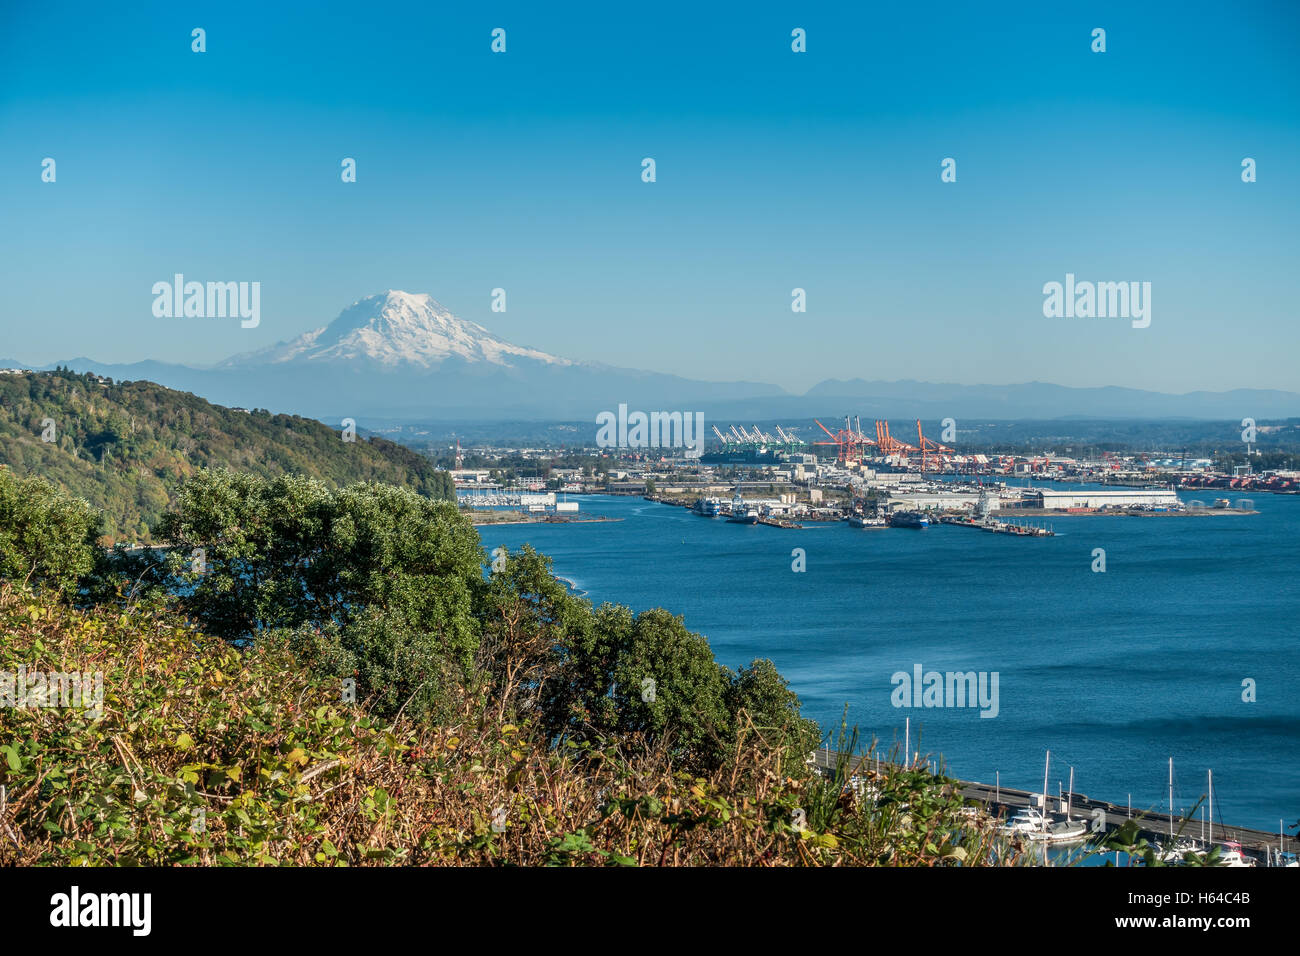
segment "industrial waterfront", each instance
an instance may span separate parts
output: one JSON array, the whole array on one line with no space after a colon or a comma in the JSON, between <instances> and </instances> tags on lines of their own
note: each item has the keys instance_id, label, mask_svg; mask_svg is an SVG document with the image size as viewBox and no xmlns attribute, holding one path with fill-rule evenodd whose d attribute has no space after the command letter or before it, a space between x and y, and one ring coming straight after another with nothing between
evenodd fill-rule
<instances>
[{"instance_id":1,"label":"industrial waterfront","mask_svg":"<svg viewBox=\"0 0 1300 956\"><path fill-rule=\"evenodd\" d=\"M511 507L528 514L576 512L580 505L562 496L596 493L643 495L649 500L691 508L698 516L795 529L803 523L843 520L860 529L887 527L921 529L942 521L1020 537L1051 537L1051 528L1022 519L1093 514L1112 516L1221 517L1254 514L1252 498L1223 496L1224 490L1286 496L1300 493L1300 471L1268 469L1255 473L1248 442L1240 465L1230 455L1232 474L1218 470L1212 458L1089 450L1019 454L963 452L927 437L918 419L914 444L891 435L889 421L876 420L874 439L849 417L837 432L815 420L824 438L815 442L795 437L796 429L731 426L728 432L712 427L717 441L690 454L673 447L671 430L642 447L598 451L594 458L581 449L512 449L509 454L521 471L506 478L498 468L463 468L459 442L451 471L461 505L473 509ZM478 449L479 461L501 461L500 450ZM558 456L587 463L582 467L557 465Z\"/></svg>"}]
</instances>

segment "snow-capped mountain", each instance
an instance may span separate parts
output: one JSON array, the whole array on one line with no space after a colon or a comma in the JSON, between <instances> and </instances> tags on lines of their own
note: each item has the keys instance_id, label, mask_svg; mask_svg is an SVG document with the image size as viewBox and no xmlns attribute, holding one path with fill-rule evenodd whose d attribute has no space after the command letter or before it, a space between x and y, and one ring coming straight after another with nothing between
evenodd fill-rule
<instances>
[{"instance_id":1,"label":"snow-capped mountain","mask_svg":"<svg viewBox=\"0 0 1300 956\"><path fill-rule=\"evenodd\" d=\"M330 324L305 333L292 340L259 351L232 357L218 367L229 368L290 363L372 363L387 367L412 366L429 370L450 359L516 368L522 361L569 367L575 363L536 349L518 346L502 340L478 324L457 317L428 295L391 290L361 299L347 308Z\"/></svg>"},{"instance_id":2,"label":"snow-capped mountain","mask_svg":"<svg viewBox=\"0 0 1300 956\"><path fill-rule=\"evenodd\" d=\"M587 420L622 403L644 409L697 410L706 402L783 395L781 389L766 384L701 382L664 374L569 360L540 350L507 342L478 324L457 317L428 295L391 290L357 300L329 323L267 348L237 355L204 369L149 361L116 367L78 358L67 365L120 379L144 378L175 389L190 391L218 404L292 412L335 422L342 417L418 421L516 419Z\"/></svg>"},{"instance_id":3,"label":"snow-capped mountain","mask_svg":"<svg viewBox=\"0 0 1300 956\"><path fill-rule=\"evenodd\" d=\"M151 361L116 366L81 358L56 363L121 379L145 379L225 405L297 413L336 423L344 417L399 422L501 421L588 421L623 404L644 411L704 411L709 418L738 421L837 414L850 411L866 417L945 417L955 413L1001 420L1066 416L1098 418L1172 417L1239 420L1243 406L1262 418L1300 415L1300 394L1265 390L1170 395L1120 388L1071 388L1040 383L974 386L917 382L825 381L801 396L789 395L776 386L749 382L708 382L623 367L574 361L504 341L483 327L455 316L428 295L389 291L356 301L331 322L288 341L202 368Z\"/></svg>"}]
</instances>

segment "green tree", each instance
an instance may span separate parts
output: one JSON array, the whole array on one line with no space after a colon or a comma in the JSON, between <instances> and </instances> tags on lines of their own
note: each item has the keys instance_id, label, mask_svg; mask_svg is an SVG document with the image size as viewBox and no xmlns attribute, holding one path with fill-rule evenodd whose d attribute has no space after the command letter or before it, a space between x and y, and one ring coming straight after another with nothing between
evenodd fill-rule
<instances>
[{"instance_id":1,"label":"green tree","mask_svg":"<svg viewBox=\"0 0 1300 956\"><path fill-rule=\"evenodd\" d=\"M35 477L18 478L7 468L0 467L0 575L35 585L46 585L68 596L75 593L79 581L95 568L100 552L96 545L101 518L84 500L72 498L43 479Z\"/></svg>"},{"instance_id":2,"label":"green tree","mask_svg":"<svg viewBox=\"0 0 1300 956\"><path fill-rule=\"evenodd\" d=\"M172 547L168 571L183 608L219 636L238 639L268 628L323 627L331 622L345 628L370 605L393 611L384 624L390 629L399 621L422 632L444 657L468 669L478 642L473 597L482 584L483 553L473 526L448 502L435 502L404 489L373 483L356 484L335 492L318 480L288 476L270 480L222 470L201 471L185 483L175 502L153 533Z\"/></svg>"},{"instance_id":3,"label":"green tree","mask_svg":"<svg viewBox=\"0 0 1300 956\"><path fill-rule=\"evenodd\" d=\"M766 750L784 749L791 755L801 757L816 748L822 736L816 721L801 717L799 697L792 691L770 659L756 659L746 668L742 666L727 689L726 700L728 711L738 721L747 717L754 730L762 736Z\"/></svg>"},{"instance_id":4,"label":"green tree","mask_svg":"<svg viewBox=\"0 0 1300 956\"><path fill-rule=\"evenodd\" d=\"M732 733L732 722L724 701L731 674L715 662L705 638L686 629L681 618L657 608L635 615L626 607L605 604L596 611L590 628L568 636L561 654L564 667L557 692L547 699L546 724L553 736L565 736L596 742L635 734L667 744L675 757L685 765L697 769L715 766L724 758Z\"/></svg>"},{"instance_id":5,"label":"green tree","mask_svg":"<svg viewBox=\"0 0 1300 956\"><path fill-rule=\"evenodd\" d=\"M329 622L322 626L308 625L268 632L259 638L259 644L273 646L282 643L317 676L331 676L340 680L355 679L357 700L364 701L373 712L390 719L399 712L413 719L440 722L451 718L465 675L434 641L399 609L371 606L360 610L345 624Z\"/></svg>"},{"instance_id":6,"label":"green tree","mask_svg":"<svg viewBox=\"0 0 1300 956\"><path fill-rule=\"evenodd\" d=\"M479 616L483 626L475 670L488 706L494 709L498 718L521 717L546 709L565 710L567 689L562 682L564 649L589 631L592 625L591 603L571 595L564 583L553 577L550 559L526 545L518 554L503 554L504 562L494 569L482 600Z\"/></svg>"}]
</instances>

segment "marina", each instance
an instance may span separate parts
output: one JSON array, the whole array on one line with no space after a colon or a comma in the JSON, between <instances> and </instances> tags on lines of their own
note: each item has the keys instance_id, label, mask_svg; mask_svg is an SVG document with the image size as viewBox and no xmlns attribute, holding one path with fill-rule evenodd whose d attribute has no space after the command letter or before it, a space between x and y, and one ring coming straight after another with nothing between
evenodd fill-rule
<instances>
[{"instance_id":1,"label":"marina","mask_svg":"<svg viewBox=\"0 0 1300 956\"><path fill-rule=\"evenodd\" d=\"M1163 863L1177 862L1185 852L1206 853L1211 846L1220 846L1224 866L1295 866L1295 854L1286 848L1296 844L1282 832L1271 832L1238 826L1215 824L1211 815L1207 826L1159 810L1136 810L1131 806L1093 798L1067 790L1045 800L1046 780L1042 793L965 780L954 781L962 796L991 816L1005 834L1041 843L1082 844L1085 840L1114 831L1132 819L1138 821L1140 836L1160 848ZM848 755L824 747L810 754L811 765L822 775L835 773L838 766L846 767L848 776L864 781L864 789L873 790L886 775L906 769L905 765L868 755ZM1199 843L1187 834L1189 828L1201 836Z\"/></svg>"}]
</instances>

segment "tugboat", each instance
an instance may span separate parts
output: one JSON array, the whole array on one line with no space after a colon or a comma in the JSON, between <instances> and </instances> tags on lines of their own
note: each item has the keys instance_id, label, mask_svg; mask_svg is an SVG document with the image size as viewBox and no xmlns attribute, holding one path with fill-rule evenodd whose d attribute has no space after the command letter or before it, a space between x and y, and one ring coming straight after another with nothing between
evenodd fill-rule
<instances>
[{"instance_id":1,"label":"tugboat","mask_svg":"<svg viewBox=\"0 0 1300 956\"><path fill-rule=\"evenodd\" d=\"M727 519L729 523L756 524L759 519L759 513L753 505L746 504L741 496L737 495L732 501L730 514Z\"/></svg>"},{"instance_id":2,"label":"tugboat","mask_svg":"<svg viewBox=\"0 0 1300 956\"><path fill-rule=\"evenodd\" d=\"M922 529L928 527L930 522L928 517L921 512L913 511L897 511L890 515L889 522L891 527Z\"/></svg>"},{"instance_id":3,"label":"tugboat","mask_svg":"<svg viewBox=\"0 0 1300 956\"><path fill-rule=\"evenodd\" d=\"M711 518L716 517L721 513L719 504L714 498L700 498L692 505L692 511L698 515Z\"/></svg>"}]
</instances>

